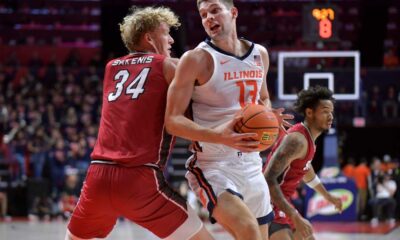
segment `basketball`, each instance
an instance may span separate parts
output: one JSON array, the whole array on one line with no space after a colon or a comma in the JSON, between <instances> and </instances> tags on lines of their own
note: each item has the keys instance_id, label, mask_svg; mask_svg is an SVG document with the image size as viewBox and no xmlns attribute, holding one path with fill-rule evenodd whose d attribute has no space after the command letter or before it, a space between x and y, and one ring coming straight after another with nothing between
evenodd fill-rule
<instances>
[{"instance_id":1,"label":"basketball","mask_svg":"<svg viewBox=\"0 0 400 240\"><path fill-rule=\"evenodd\" d=\"M278 137L279 133L279 124L277 119L272 111L266 109L265 106L253 104L248 104L241 110L240 114L242 117L242 119L236 123L234 130L239 133L258 133L258 139L253 139L260 142L260 143L257 149L259 151L263 151L267 149L272 146Z\"/></svg>"}]
</instances>

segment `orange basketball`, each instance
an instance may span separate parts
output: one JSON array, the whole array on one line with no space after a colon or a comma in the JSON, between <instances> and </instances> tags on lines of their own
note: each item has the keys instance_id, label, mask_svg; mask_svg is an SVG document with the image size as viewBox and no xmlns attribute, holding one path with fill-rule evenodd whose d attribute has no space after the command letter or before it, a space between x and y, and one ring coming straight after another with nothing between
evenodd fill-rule
<instances>
[{"instance_id":1,"label":"orange basketball","mask_svg":"<svg viewBox=\"0 0 400 240\"><path fill-rule=\"evenodd\" d=\"M275 142L278 137L279 133L279 125L274 113L271 111L266 109L265 106L253 104L248 104L240 112L242 119L236 123L235 127L235 131L241 133L258 133L258 139L254 139L260 142L260 143L257 149L259 151L263 151L269 148Z\"/></svg>"}]
</instances>

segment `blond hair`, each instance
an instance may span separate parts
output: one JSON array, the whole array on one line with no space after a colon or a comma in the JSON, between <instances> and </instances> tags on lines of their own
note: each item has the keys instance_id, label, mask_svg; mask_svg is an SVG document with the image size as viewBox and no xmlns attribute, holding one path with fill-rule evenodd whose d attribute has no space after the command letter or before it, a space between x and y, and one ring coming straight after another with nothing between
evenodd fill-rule
<instances>
[{"instance_id":1,"label":"blond hair","mask_svg":"<svg viewBox=\"0 0 400 240\"><path fill-rule=\"evenodd\" d=\"M130 9L131 13L124 17L123 22L119 24L122 39L126 47L130 51L134 51L136 46L139 44L141 38L145 33L150 32L156 29L160 24L164 22L170 27L174 27L176 28L180 26L180 23L177 15L168 8L164 7L153 7L139 8L134 6Z\"/></svg>"},{"instance_id":2,"label":"blond hair","mask_svg":"<svg viewBox=\"0 0 400 240\"><path fill-rule=\"evenodd\" d=\"M234 6L233 0L219 0L219 2L221 2L223 4L229 9ZM197 4L198 10L200 5L202 2L206 2L209 0L197 0Z\"/></svg>"}]
</instances>

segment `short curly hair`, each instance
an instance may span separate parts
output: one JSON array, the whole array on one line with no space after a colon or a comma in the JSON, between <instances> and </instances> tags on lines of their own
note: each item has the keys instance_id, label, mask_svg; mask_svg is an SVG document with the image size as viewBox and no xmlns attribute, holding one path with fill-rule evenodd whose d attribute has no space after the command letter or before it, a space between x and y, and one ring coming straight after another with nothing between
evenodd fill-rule
<instances>
[{"instance_id":1,"label":"short curly hair","mask_svg":"<svg viewBox=\"0 0 400 240\"><path fill-rule=\"evenodd\" d=\"M304 115L305 115L305 111L308 107L314 110L318 105L320 100L330 100L334 103L336 101L334 100L332 91L325 87L322 87L318 85L319 86L311 87L308 89L304 89L299 92L297 100L294 105L294 110L298 113Z\"/></svg>"},{"instance_id":2,"label":"short curly hair","mask_svg":"<svg viewBox=\"0 0 400 240\"><path fill-rule=\"evenodd\" d=\"M141 8L134 6L130 9L130 14L124 17L123 22L119 24L121 36L124 43L127 49L132 52L139 43L141 38L144 33L150 32L156 29L160 24L164 22L170 27L178 28L180 26L180 22L178 16L167 7L151 7Z\"/></svg>"}]
</instances>

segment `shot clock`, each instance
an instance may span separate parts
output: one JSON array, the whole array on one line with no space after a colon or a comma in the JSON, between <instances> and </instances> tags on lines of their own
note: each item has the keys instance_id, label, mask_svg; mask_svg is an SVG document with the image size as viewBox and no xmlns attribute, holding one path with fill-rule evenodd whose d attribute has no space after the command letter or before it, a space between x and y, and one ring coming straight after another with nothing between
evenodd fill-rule
<instances>
[{"instance_id":1,"label":"shot clock","mask_svg":"<svg viewBox=\"0 0 400 240\"><path fill-rule=\"evenodd\" d=\"M338 41L339 39L337 35L338 22L338 18L337 9L334 5L308 5L303 7L303 36L304 40L309 41Z\"/></svg>"}]
</instances>

